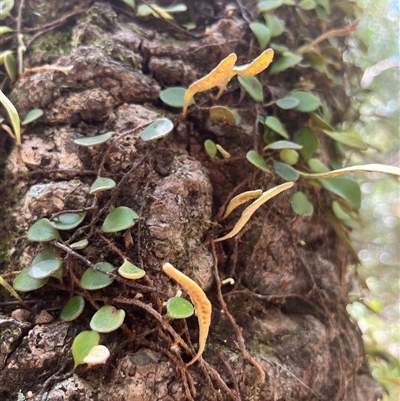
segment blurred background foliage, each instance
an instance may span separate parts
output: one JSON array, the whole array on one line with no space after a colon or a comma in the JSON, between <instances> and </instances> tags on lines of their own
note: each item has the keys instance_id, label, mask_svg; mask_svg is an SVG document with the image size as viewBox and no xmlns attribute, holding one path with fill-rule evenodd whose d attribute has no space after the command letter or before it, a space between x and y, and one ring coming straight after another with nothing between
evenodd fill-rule
<instances>
[{"instance_id":1,"label":"blurred background foliage","mask_svg":"<svg viewBox=\"0 0 400 401\"><path fill-rule=\"evenodd\" d=\"M370 368L374 376L381 384L385 391L384 401L398 401L400 397L400 257L400 187L396 179L378 174L370 174L359 180L363 195L361 211L362 224L352 232L352 242L361 262L361 266L357 268L358 280L354 285L348 310L357 321L363 334ZM349 154L351 164L374 163L381 163L400 166L399 114L400 52L399 46L400 30L399 26L400 6L399 0L357 0L357 4L363 9L357 31L350 40L351 50L346 56L351 62L359 66L365 73L361 81L362 90L354 95L355 106L360 108L360 119L355 128L370 146L368 152Z\"/></svg>"}]
</instances>

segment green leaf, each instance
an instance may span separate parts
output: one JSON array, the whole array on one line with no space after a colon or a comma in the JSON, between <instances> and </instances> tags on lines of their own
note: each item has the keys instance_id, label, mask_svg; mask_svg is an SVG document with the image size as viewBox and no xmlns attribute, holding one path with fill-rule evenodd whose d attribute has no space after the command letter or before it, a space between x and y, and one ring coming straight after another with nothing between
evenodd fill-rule
<instances>
[{"instance_id":1,"label":"green leaf","mask_svg":"<svg viewBox=\"0 0 400 401\"><path fill-rule=\"evenodd\" d=\"M334 200L332 203L332 209L336 217L340 220L348 220L352 218L344 209L338 201Z\"/></svg>"},{"instance_id":2,"label":"green leaf","mask_svg":"<svg viewBox=\"0 0 400 401\"><path fill-rule=\"evenodd\" d=\"M207 154L210 158L214 158L216 156L217 152L216 144L211 140L209 139L207 139L204 143L205 150Z\"/></svg>"},{"instance_id":3,"label":"green leaf","mask_svg":"<svg viewBox=\"0 0 400 401\"><path fill-rule=\"evenodd\" d=\"M143 130L141 134L141 139L144 141L155 140L164 137L172 131L174 127L172 121L167 118L161 118L156 120Z\"/></svg>"},{"instance_id":4,"label":"green leaf","mask_svg":"<svg viewBox=\"0 0 400 401\"><path fill-rule=\"evenodd\" d=\"M94 314L90 322L91 329L101 333L108 333L117 330L123 323L125 316L125 312L123 309L117 310L114 306L110 305L104 305Z\"/></svg>"},{"instance_id":5,"label":"green leaf","mask_svg":"<svg viewBox=\"0 0 400 401\"><path fill-rule=\"evenodd\" d=\"M247 160L256 167L265 172L270 172L270 171L265 162L265 161L259 153L254 150L250 150L246 155Z\"/></svg>"},{"instance_id":6,"label":"green leaf","mask_svg":"<svg viewBox=\"0 0 400 401\"><path fill-rule=\"evenodd\" d=\"M18 113L15 107L11 102L4 94L0 89L0 103L3 105L7 112L11 122L17 145L20 146L21 144L20 120ZM0 10L1 8L1 2L0 4Z\"/></svg>"},{"instance_id":7,"label":"green leaf","mask_svg":"<svg viewBox=\"0 0 400 401\"><path fill-rule=\"evenodd\" d=\"M222 121L229 123L231 125L237 125L236 119L233 113L233 111L226 107L222 106L214 106L210 108L209 115L211 120Z\"/></svg>"},{"instance_id":8,"label":"green leaf","mask_svg":"<svg viewBox=\"0 0 400 401\"><path fill-rule=\"evenodd\" d=\"M359 186L357 182L352 179L348 177L335 177L328 179L320 179L321 184L328 190L333 193L340 196L346 200L354 209L359 209L361 205L361 191Z\"/></svg>"},{"instance_id":9,"label":"green leaf","mask_svg":"<svg viewBox=\"0 0 400 401\"><path fill-rule=\"evenodd\" d=\"M120 231L125 230L131 227L135 224L135 220L139 218L139 216L133 210L129 208L124 206L120 206L111 211L107 216L101 228L103 232L110 233L116 232Z\"/></svg>"},{"instance_id":10,"label":"green leaf","mask_svg":"<svg viewBox=\"0 0 400 401\"><path fill-rule=\"evenodd\" d=\"M98 177L92 185L89 192L91 194L96 194L100 192L109 190L115 187L116 183L113 179L105 177Z\"/></svg>"},{"instance_id":11,"label":"green leaf","mask_svg":"<svg viewBox=\"0 0 400 401\"><path fill-rule=\"evenodd\" d=\"M125 278L134 280L142 278L146 273L146 272L138 267L127 260L125 260L123 264L119 267L118 272L121 276Z\"/></svg>"},{"instance_id":12,"label":"green leaf","mask_svg":"<svg viewBox=\"0 0 400 401\"><path fill-rule=\"evenodd\" d=\"M136 15L139 17L146 17L151 15L152 13L152 9L148 6L144 4L140 4L137 9L137 11Z\"/></svg>"},{"instance_id":13,"label":"green leaf","mask_svg":"<svg viewBox=\"0 0 400 401\"><path fill-rule=\"evenodd\" d=\"M11 51L5 53L4 56L4 60L5 68L9 77L10 77L11 81L15 81L17 77L17 69L14 57Z\"/></svg>"},{"instance_id":14,"label":"green leaf","mask_svg":"<svg viewBox=\"0 0 400 401\"><path fill-rule=\"evenodd\" d=\"M12 9L13 9L14 5L14 0L0 0L0 20L2 20L9 16Z\"/></svg>"},{"instance_id":15,"label":"green leaf","mask_svg":"<svg viewBox=\"0 0 400 401\"><path fill-rule=\"evenodd\" d=\"M135 8L135 0L120 0L122 1L126 4L132 8Z\"/></svg>"},{"instance_id":16,"label":"green leaf","mask_svg":"<svg viewBox=\"0 0 400 401\"><path fill-rule=\"evenodd\" d=\"M65 213L60 215L54 219L50 222L53 227L59 230L70 230L75 228L79 226L83 221L87 213L83 212L84 213Z\"/></svg>"},{"instance_id":17,"label":"green leaf","mask_svg":"<svg viewBox=\"0 0 400 401\"><path fill-rule=\"evenodd\" d=\"M84 298L82 296L78 295L77 295L68 300L68 301L65 305L60 314L60 319L63 321L72 321L76 319L80 316L83 311L85 304Z\"/></svg>"},{"instance_id":18,"label":"green leaf","mask_svg":"<svg viewBox=\"0 0 400 401\"><path fill-rule=\"evenodd\" d=\"M362 150L366 150L368 149L368 145L366 144L358 133L354 131L343 132L339 132L331 131L323 129L322 131L327 135L333 139L338 142L346 145L350 147L356 148Z\"/></svg>"},{"instance_id":19,"label":"green leaf","mask_svg":"<svg viewBox=\"0 0 400 401\"><path fill-rule=\"evenodd\" d=\"M74 139L73 141L78 145L86 147L97 146L102 144L105 143L110 140L114 133L115 132L108 132L103 134L95 136L83 138Z\"/></svg>"},{"instance_id":20,"label":"green leaf","mask_svg":"<svg viewBox=\"0 0 400 401\"><path fill-rule=\"evenodd\" d=\"M333 127L320 116L317 114L313 112L311 112L310 114L309 112L310 118L311 120L316 127L330 131L334 131Z\"/></svg>"},{"instance_id":21,"label":"green leaf","mask_svg":"<svg viewBox=\"0 0 400 401\"><path fill-rule=\"evenodd\" d=\"M310 158L307 162L308 165L312 172L313 171L315 173L325 173L329 172L329 169L318 159L314 158Z\"/></svg>"},{"instance_id":22,"label":"green leaf","mask_svg":"<svg viewBox=\"0 0 400 401\"><path fill-rule=\"evenodd\" d=\"M300 215L307 216L309 216L313 214L313 206L311 202L307 199L306 195L302 192L298 191L299 192L294 193L291 198L291 205L294 212Z\"/></svg>"},{"instance_id":23,"label":"green leaf","mask_svg":"<svg viewBox=\"0 0 400 401\"><path fill-rule=\"evenodd\" d=\"M238 80L239 82L249 95L257 102L263 102L264 98L262 86L258 79L256 77L252 76L238 76Z\"/></svg>"},{"instance_id":24,"label":"green leaf","mask_svg":"<svg viewBox=\"0 0 400 401\"><path fill-rule=\"evenodd\" d=\"M62 265L62 261L51 247L46 247L33 259L29 268L28 269L28 274L31 278L38 279L42 279L50 276L54 274Z\"/></svg>"},{"instance_id":25,"label":"green leaf","mask_svg":"<svg viewBox=\"0 0 400 401\"><path fill-rule=\"evenodd\" d=\"M299 105L294 108L298 111L303 112L311 112L317 109L320 105L320 99L314 95L308 92L300 91L298 91L291 94L291 97L295 98L299 100Z\"/></svg>"},{"instance_id":26,"label":"green leaf","mask_svg":"<svg viewBox=\"0 0 400 401\"><path fill-rule=\"evenodd\" d=\"M83 289L90 290L97 290L109 286L115 279L105 274L98 271L94 271L92 268L88 268L83 274L81 279L80 284ZM96 267L101 270L109 273L113 271L114 267L110 263L106 262L100 262L95 264Z\"/></svg>"},{"instance_id":27,"label":"green leaf","mask_svg":"<svg viewBox=\"0 0 400 401\"><path fill-rule=\"evenodd\" d=\"M260 49L260 50L264 50L267 46L271 37L270 30L265 26L267 25L257 22L251 22L249 26L252 31L256 37L258 41Z\"/></svg>"},{"instance_id":28,"label":"green leaf","mask_svg":"<svg viewBox=\"0 0 400 401\"><path fill-rule=\"evenodd\" d=\"M283 71L296 65L302 61L303 57L297 54L295 54L290 52L286 52L282 54L281 58L272 65L270 72L271 74L275 74Z\"/></svg>"},{"instance_id":29,"label":"green leaf","mask_svg":"<svg viewBox=\"0 0 400 401\"><path fill-rule=\"evenodd\" d=\"M276 141L266 146L263 150L271 150L290 149L302 149L302 146L296 143L288 141L282 140L278 141Z\"/></svg>"},{"instance_id":30,"label":"green leaf","mask_svg":"<svg viewBox=\"0 0 400 401\"><path fill-rule=\"evenodd\" d=\"M159 8L168 13L174 13L183 12L187 11L187 7L185 4L181 3L177 4L176 4L168 6L159 7Z\"/></svg>"},{"instance_id":31,"label":"green leaf","mask_svg":"<svg viewBox=\"0 0 400 401\"><path fill-rule=\"evenodd\" d=\"M83 239L83 240L78 241L71 244L70 245L71 249L82 249L86 248L89 243L87 239Z\"/></svg>"},{"instance_id":32,"label":"green leaf","mask_svg":"<svg viewBox=\"0 0 400 401\"><path fill-rule=\"evenodd\" d=\"M10 32L14 31L10 28L6 26L0 26L0 35Z\"/></svg>"},{"instance_id":33,"label":"green leaf","mask_svg":"<svg viewBox=\"0 0 400 401\"><path fill-rule=\"evenodd\" d=\"M30 241L42 242L46 242L51 241L57 239L61 239L58 231L51 223L47 218L42 218L33 224L29 229L27 233L27 236Z\"/></svg>"},{"instance_id":34,"label":"green leaf","mask_svg":"<svg viewBox=\"0 0 400 401\"><path fill-rule=\"evenodd\" d=\"M291 166L297 163L299 158L299 156L298 152L292 149L282 149L279 155L281 160L285 163Z\"/></svg>"},{"instance_id":35,"label":"green leaf","mask_svg":"<svg viewBox=\"0 0 400 401\"><path fill-rule=\"evenodd\" d=\"M319 147L319 141L315 134L314 133L310 128L303 128L299 136L297 137L296 142L301 145L302 145L302 150L301 148L300 153L306 162L307 161L308 161Z\"/></svg>"},{"instance_id":36,"label":"green leaf","mask_svg":"<svg viewBox=\"0 0 400 401\"><path fill-rule=\"evenodd\" d=\"M22 125L26 125L38 119L44 114L42 109L33 109L28 112L28 113L21 124Z\"/></svg>"},{"instance_id":37,"label":"green leaf","mask_svg":"<svg viewBox=\"0 0 400 401\"><path fill-rule=\"evenodd\" d=\"M279 162L275 160L273 160L273 164L274 168L276 174L282 178L287 181L296 181L299 177L299 175L295 169L294 169L290 166L284 163Z\"/></svg>"},{"instance_id":38,"label":"green leaf","mask_svg":"<svg viewBox=\"0 0 400 401\"><path fill-rule=\"evenodd\" d=\"M95 346L99 344L100 340L100 334L95 331L83 331L76 336L73 342L71 349L74 361L74 370L78 365L85 364L84 359L89 353L91 349Z\"/></svg>"},{"instance_id":39,"label":"green leaf","mask_svg":"<svg viewBox=\"0 0 400 401\"><path fill-rule=\"evenodd\" d=\"M276 101L276 105L281 108L285 110L293 109L294 108L299 104L299 100L291 97L284 97L286 98L282 98Z\"/></svg>"},{"instance_id":40,"label":"green leaf","mask_svg":"<svg viewBox=\"0 0 400 401\"><path fill-rule=\"evenodd\" d=\"M268 28L270 32L271 37L275 37L279 36L283 33L285 29L284 24L280 19L273 15L266 13L268 14L264 14L265 23ZM285 46L284 51L286 51L289 49Z\"/></svg>"},{"instance_id":41,"label":"green leaf","mask_svg":"<svg viewBox=\"0 0 400 401\"><path fill-rule=\"evenodd\" d=\"M166 307L167 309L167 317L174 319L183 319L192 316L194 312L194 308L192 304L188 301L180 297L173 297L168 299Z\"/></svg>"},{"instance_id":42,"label":"green leaf","mask_svg":"<svg viewBox=\"0 0 400 401\"><path fill-rule=\"evenodd\" d=\"M258 3L257 9L259 13L264 13L278 8L283 4L282 1L283 0L265 0Z\"/></svg>"},{"instance_id":43,"label":"green leaf","mask_svg":"<svg viewBox=\"0 0 400 401\"><path fill-rule=\"evenodd\" d=\"M188 88L180 87L171 87L161 91L159 96L163 103L167 104L169 106L175 108L181 108L183 107L183 103L184 95L187 89ZM189 101L189 105L195 104L193 98Z\"/></svg>"},{"instance_id":44,"label":"green leaf","mask_svg":"<svg viewBox=\"0 0 400 401\"><path fill-rule=\"evenodd\" d=\"M307 11L312 10L316 7L316 4L314 0L303 0L299 3L299 7L302 9Z\"/></svg>"},{"instance_id":45,"label":"green leaf","mask_svg":"<svg viewBox=\"0 0 400 401\"><path fill-rule=\"evenodd\" d=\"M273 116L268 116L265 120L265 126L266 126L278 134L287 139L289 138L289 136L287 132L278 118Z\"/></svg>"},{"instance_id":46,"label":"green leaf","mask_svg":"<svg viewBox=\"0 0 400 401\"><path fill-rule=\"evenodd\" d=\"M40 279L35 279L31 278L28 274L28 269L25 269L14 278L13 283L13 287L16 291L25 292L32 291L40 288L45 285L48 280L48 278Z\"/></svg>"}]
</instances>

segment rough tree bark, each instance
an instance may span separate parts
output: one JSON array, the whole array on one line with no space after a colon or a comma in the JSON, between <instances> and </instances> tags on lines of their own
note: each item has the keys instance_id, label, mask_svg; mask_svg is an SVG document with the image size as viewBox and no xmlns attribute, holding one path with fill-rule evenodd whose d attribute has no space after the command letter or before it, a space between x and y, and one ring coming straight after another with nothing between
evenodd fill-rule
<instances>
[{"instance_id":1,"label":"rough tree bark","mask_svg":"<svg viewBox=\"0 0 400 401\"><path fill-rule=\"evenodd\" d=\"M348 288L346 269L352 257L324 216L332 200L326 191L301 180L295 184L312 199L316 210L311 217L300 217L291 210L289 191L262 206L236 238L214 245L211 240L226 233L238 219L239 211L217 225L217 215L232 196L244 191L260 188L265 190L283 182L277 175L263 173L249 164L245 157L247 150L263 148L256 115L279 115L293 139L307 122L308 115L279 109L271 103L296 86L307 88L309 84L331 107L334 123L340 122L350 102L345 92L346 66L337 59L341 84L335 86L315 69L296 67L278 75L260 74L266 101L256 106L253 100L242 92L234 79L218 103L238 109L242 119L239 126L209 121L208 110L213 103L209 93L199 94L186 119L158 99L160 89L173 85L186 86L207 73L233 51L242 64L260 53L247 24L258 18L255 0L237 1L234 11L227 11L228 0L187 2L188 12L177 18L176 25L151 17L141 20L122 2L65 1L61 7L42 0L28 0L22 10L22 29L29 44L24 67L38 67L48 64L73 67L67 75L47 68L26 73L14 83L10 97L22 116L32 108L43 108L44 118L24 131L21 149L13 148L4 168L3 183L3 246L7 251L7 272L25 269L42 246L27 240L25 231L40 217L52 218L61 211L88 208L86 228L77 239L88 237L90 245L79 253L94 263L104 260L120 266L121 253L148 272L144 279L133 284L121 279L106 289L90 293L81 291L75 281L87 266L82 260L59 249L60 256L65 257L64 281L50 280L44 287L25 296L33 310L27 319L11 313L17 306L3 302L1 321L0 393L3 400L17 400L17 392L32 392L36 400L46 391L49 400L285 400L368 401L377 399L376 386L365 365L361 335L345 311ZM169 323L195 351L197 344L197 318L174 322L158 321L150 311L163 313L162 303L179 288L160 270L166 260L202 285L213 305L212 325L203 359L188 369L184 365L192 356L181 347L179 353L166 327ZM73 372L70 345L78 332L89 329L89 321L96 308L107 302L126 311L125 328L101 337L112 353L107 365L91 370L82 365ZM343 10L334 6L330 21L314 23L312 12L304 12L308 25L292 7L282 7L276 14L287 23L283 40L292 50L331 29L345 27ZM114 234L102 239L94 229L111 208L122 205L133 208L141 218L126 235ZM140 140L141 127L164 115L175 123L171 135L153 143ZM84 314L70 324L58 321L59 311L73 293L83 294L88 302ZM81 148L72 140L108 131L116 131L112 141L97 148ZM118 184L115 189L95 197L87 194L96 175L112 177ZM209 138L222 145L233 157L209 159L202 145ZM318 157L326 161L335 154L331 141L325 141ZM2 151L5 156L13 144L2 134ZM185 34L182 22L195 22L197 29ZM44 309L49 315L49 323L34 319ZM234 278L234 285L221 285L221 279Z\"/></svg>"}]
</instances>

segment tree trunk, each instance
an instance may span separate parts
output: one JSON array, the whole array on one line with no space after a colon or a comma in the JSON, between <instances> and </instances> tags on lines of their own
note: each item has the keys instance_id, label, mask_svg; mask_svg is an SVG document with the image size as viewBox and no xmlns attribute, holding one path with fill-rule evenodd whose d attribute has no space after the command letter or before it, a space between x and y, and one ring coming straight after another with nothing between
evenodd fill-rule
<instances>
[{"instance_id":1,"label":"tree trunk","mask_svg":"<svg viewBox=\"0 0 400 401\"><path fill-rule=\"evenodd\" d=\"M302 127L309 126L309 114L280 109L273 103L297 88L311 89L331 108L333 125L343 120L350 101L344 90L349 71L339 56L333 78L306 66L296 66L274 76L265 71L259 77L264 89L264 103L255 103L234 78L216 104L236 109L242 118L238 126L210 119L209 110L213 103L210 91L197 95L186 116L159 101L160 90L175 85L186 87L212 70L224 57L236 52L239 65L253 60L261 52L247 24L260 19L255 1L239 0L231 11L226 0L187 2L188 11L169 20L152 16L141 18L121 1L80 4L71 0L57 6L41 0L28 0L22 10L22 27L28 47L24 67L34 68L17 79L9 96L22 117L31 109L43 108L44 116L24 130L20 149L14 146L6 164L3 185L3 204L7 207L2 248L8 249L7 272L23 270L45 245L27 240L26 230L42 217L52 219L62 211L87 211L83 230L62 232L62 240L51 243L64 260L63 281L52 278L41 288L22 296L32 309L29 318L16 308L12 302L2 303L1 330L0 389L3 400L16 400L18 391L39 400L45 392L48 400L263 400L323 400L370 401L378 399L377 388L365 365L361 334L346 312L348 285L347 266L355 259L344 243L340 241L327 216L333 197L321 187L300 178L293 188L270 200L255 213L237 236L219 243L212 240L228 233L241 215L237 210L224 220L219 219L229 199L243 192L258 189L265 191L284 182L274 172L266 173L249 164L245 154L252 148L262 153L263 141L259 116L277 115L290 135L290 140L295 140ZM160 268L167 261L201 285L213 305L211 326L203 358L188 368L186 364L197 351L199 332L197 318L168 321L162 304L180 288ZM106 364L90 369L85 364L73 369L70 347L77 333L89 329L89 322L96 309L107 303L127 312L123 327L100 338L112 353ZM333 5L329 21L317 20L314 12L284 5L274 12L287 26L279 41L294 51L327 31L344 27L345 11ZM119 277L111 286L99 291L83 291L77 283L89 264L105 261L119 267L125 258L147 271L144 278L133 282ZM105 234L98 231L106 215L116 206L128 206L140 215L135 226L123 233ZM145 126L160 117L166 117L174 123L174 130L162 139L146 142L139 138ZM72 295L83 295L87 304L80 318L69 323L59 321L60 310ZM299 189L314 203L314 213L307 217L293 213L290 196ZM116 132L110 142L89 148L76 145L72 140L109 131ZM110 177L118 184L111 190L90 196L89 189L97 176ZM209 138L230 152L231 158L208 157L203 144ZM326 163L337 156L331 141L322 137L318 158ZM71 235L77 241L87 237L90 245L83 250L70 251ZM3 134L3 154L13 145ZM345 50L344 38L335 38L340 53ZM181 336L188 347L172 338L171 329ZM188 32L182 24L194 21L196 29ZM300 160L295 168L305 171L308 165ZM73 68L66 74L56 69L61 66ZM272 156L263 154L270 165ZM231 277L235 283L221 283Z\"/></svg>"}]
</instances>

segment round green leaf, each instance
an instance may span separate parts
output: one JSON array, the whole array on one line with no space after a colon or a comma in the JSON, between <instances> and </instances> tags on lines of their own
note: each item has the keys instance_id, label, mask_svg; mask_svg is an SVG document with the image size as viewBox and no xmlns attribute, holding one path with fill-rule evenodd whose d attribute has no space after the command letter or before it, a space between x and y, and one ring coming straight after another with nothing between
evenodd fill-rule
<instances>
[{"instance_id":1,"label":"round green leaf","mask_svg":"<svg viewBox=\"0 0 400 401\"><path fill-rule=\"evenodd\" d=\"M277 175L278 175L282 178L287 181L296 181L299 177L299 175L295 169L294 169L290 166L284 163L279 162L273 159L273 163L274 169Z\"/></svg>"},{"instance_id":2,"label":"round green leaf","mask_svg":"<svg viewBox=\"0 0 400 401\"><path fill-rule=\"evenodd\" d=\"M334 177L327 179L321 179L319 180L324 187L331 192L341 197L347 201L354 209L359 209L361 205L361 191L358 183L349 177Z\"/></svg>"},{"instance_id":3,"label":"round green leaf","mask_svg":"<svg viewBox=\"0 0 400 401\"><path fill-rule=\"evenodd\" d=\"M347 146L363 150L367 150L368 149L368 145L366 144L358 133L354 131L342 132L337 132L323 129L322 131L328 136L340 143L347 145Z\"/></svg>"},{"instance_id":4,"label":"round green leaf","mask_svg":"<svg viewBox=\"0 0 400 401\"><path fill-rule=\"evenodd\" d=\"M302 149L302 146L296 143L288 141L282 140L278 141L276 141L268 145L263 149L266 150L271 150L290 149Z\"/></svg>"},{"instance_id":5,"label":"round green leaf","mask_svg":"<svg viewBox=\"0 0 400 401\"><path fill-rule=\"evenodd\" d=\"M271 37L270 31L265 24L264 24L257 22L251 22L249 26L252 31L256 37L258 41L260 49L261 50L263 51L267 46Z\"/></svg>"},{"instance_id":6,"label":"round green leaf","mask_svg":"<svg viewBox=\"0 0 400 401\"><path fill-rule=\"evenodd\" d=\"M89 243L87 239L83 239L83 240L75 242L71 244L70 245L71 249L82 249L86 248Z\"/></svg>"},{"instance_id":7,"label":"round green leaf","mask_svg":"<svg viewBox=\"0 0 400 401\"><path fill-rule=\"evenodd\" d=\"M137 14L135 14L139 17L146 17L151 15L152 13L152 9L148 6L145 4L140 4L137 8Z\"/></svg>"},{"instance_id":8,"label":"round green leaf","mask_svg":"<svg viewBox=\"0 0 400 401\"><path fill-rule=\"evenodd\" d=\"M14 6L14 0L0 0L0 20L2 20L9 16L11 11Z\"/></svg>"},{"instance_id":9,"label":"round green leaf","mask_svg":"<svg viewBox=\"0 0 400 401\"><path fill-rule=\"evenodd\" d=\"M298 91L291 94L291 97L295 98L299 100L299 105L294 108L298 111L303 112L311 112L317 109L320 105L320 99L314 95L308 92L300 91Z\"/></svg>"},{"instance_id":10,"label":"round green leaf","mask_svg":"<svg viewBox=\"0 0 400 401\"><path fill-rule=\"evenodd\" d=\"M101 228L103 232L110 233L116 232L120 231L125 230L131 227L135 224L135 220L139 218L139 216L133 210L129 208L124 206L120 206L111 211L107 216Z\"/></svg>"},{"instance_id":11,"label":"round green leaf","mask_svg":"<svg viewBox=\"0 0 400 401\"><path fill-rule=\"evenodd\" d=\"M81 279L80 284L83 289L90 290L97 290L109 286L115 279L99 271L95 271L91 268L88 268L83 274ZM95 264L97 268L106 272L112 272L114 268L110 263L106 262L100 262Z\"/></svg>"},{"instance_id":12,"label":"round green leaf","mask_svg":"<svg viewBox=\"0 0 400 401\"><path fill-rule=\"evenodd\" d=\"M309 10L313 10L316 6L316 4L314 0L303 0L299 3L299 7L304 10L308 11Z\"/></svg>"},{"instance_id":13,"label":"round green leaf","mask_svg":"<svg viewBox=\"0 0 400 401\"><path fill-rule=\"evenodd\" d=\"M166 307L167 309L167 316L174 319L182 319L187 318L193 315L194 311L194 307L190 302L180 297L173 297L168 299Z\"/></svg>"},{"instance_id":14,"label":"round green leaf","mask_svg":"<svg viewBox=\"0 0 400 401\"><path fill-rule=\"evenodd\" d=\"M307 216L309 216L313 214L313 206L311 202L307 199L306 195L302 192L298 191L299 192L294 193L291 198L291 205L294 212L300 215Z\"/></svg>"},{"instance_id":15,"label":"round green leaf","mask_svg":"<svg viewBox=\"0 0 400 401\"><path fill-rule=\"evenodd\" d=\"M34 110L30 110L23 121L22 121L21 125L26 125L38 119L44 114L42 109L32 109Z\"/></svg>"},{"instance_id":16,"label":"round green leaf","mask_svg":"<svg viewBox=\"0 0 400 401\"><path fill-rule=\"evenodd\" d=\"M283 53L281 58L274 63L273 64L270 71L271 74L275 74L281 72L298 64L303 59L300 55L289 52L284 52L286 53Z\"/></svg>"},{"instance_id":17,"label":"round green leaf","mask_svg":"<svg viewBox=\"0 0 400 401\"><path fill-rule=\"evenodd\" d=\"M257 8L259 13L264 13L275 9L280 7L283 3L282 0L265 0L260 2L259 1Z\"/></svg>"},{"instance_id":18,"label":"round green leaf","mask_svg":"<svg viewBox=\"0 0 400 401\"><path fill-rule=\"evenodd\" d=\"M282 98L276 101L276 105L281 108L285 110L293 109L294 108L299 104L299 100L291 97L284 97L286 98Z\"/></svg>"},{"instance_id":19,"label":"round green leaf","mask_svg":"<svg viewBox=\"0 0 400 401\"><path fill-rule=\"evenodd\" d=\"M123 264L119 267L118 272L121 276L128 279L132 279L134 280L142 278L146 273L146 272L130 262L126 260L125 260Z\"/></svg>"},{"instance_id":20,"label":"round green leaf","mask_svg":"<svg viewBox=\"0 0 400 401\"><path fill-rule=\"evenodd\" d=\"M79 365L84 364L84 359L89 353L91 349L95 346L99 344L100 340L100 334L95 331L83 331L76 336L73 342L71 349L74 361L74 369Z\"/></svg>"},{"instance_id":21,"label":"round green leaf","mask_svg":"<svg viewBox=\"0 0 400 401\"><path fill-rule=\"evenodd\" d=\"M207 139L204 143L204 145L206 152L210 158L214 158L215 157L217 153L217 149L215 143L211 140Z\"/></svg>"},{"instance_id":22,"label":"round green leaf","mask_svg":"<svg viewBox=\"0 0 400 401\"><path fill-rule=\"evenodd\" d=\"M183 103L184 95L187 89L183 87L171 87L161 91L159 96L163 103L164 103L171 107L177 108L181 108L183 107ZM188 104L190 105L194 104L194 102L193 97Z\"/></svg>"},{"instance_id":23,"label":"round green leaf","mask_svg":"<svg viewBox=\"0 0 400 401\"><path fill-rule=\"evenodd\" d=\"M256 167L265 172L270 172L270 171L266 164L264 159L263 158L259 153L254 150L250 150L246 155L247 160Z\"/></svg>"},{"instance_id":24,"label":"round green leaf","mask_svg":"<svg viewBox=\"0 0 400 401\"><path fill-rule=\"evenodd\" d=\"M264 98L262 86L258 79L256 77L252 76L238 76L238 80L239 82L249 95L257 102L263 102Z\"/></svg>"},{"instance_id":25,"label":"round green leaf","mask_svg":"<svg viewBox=\"0 0 400 401\"><path fill-rule=\"evenodd\" d=\"M55 228L59 230L70 230L75 228L81 224L84 219L86 215L86 212L84 212L79 214L75 213L65 213L60 215L51 221L51 225Z\"/></svg>"},{"instance_id":26,"label":"round green leaf","mask_svg":"<svg viewBox=\"0 0 400 401\"><path fill-rule=\"evenodd\" d=\"M102 177L98 177L92 185L89 192L90 194L94 194L114 188L116 186L116 182L110 178Z\"/></svg>"},{"instance_id":27,"label":"round green leaf","mask_svg":"<svg viewBox=\"0 0 400 401\"><path fill-rule=\"evenodd\" d=\"M54 274L62 265L62 260L58 259L49 259L51 260L46 260L39 262L36 263L29 267L28 274L31 278L38 279L42 279L50 276Z\"/></svg>"},{"instance_id":28,"label":"round green leaf","mask_svg":"<svg viewBox=\"0 0 400 401\"><path fill-rule=\"evenodd\" d=\"M91 137L82 138L74 139L74 143L78 145L86 147L97 146L102 144L110 140L114 133L115 132L108 132L103 134Z\"/></svg>"},{"instance_id":29,"label":"round green leaf","mask_svg":"<svg viewBox=\"0 0 400 401\"><path fill-rule=\"evenodd\" d=\"M161 138L168 134L172 131L174 127L172 121L167 118L161 118L156 120L143 130L141 134L141 139L145 141L153 140Z\"/></svg>"},{"instance_id":30,"label":"round green leaf","mask_svg":"<svg viewBox=\"0 0 400 401\"><path fill-rule=\"evenodd\" d=\"M94 314L90 322L91 329L101 333L108 333L117 330L123 323L125 316L125 312L123 309L117 310L114 306L110 305L104 305Z\"/></svg>"},{"instance_id":31,"label":"round green leaf","mask_svg":"<svg viewBox=\"0 0 400 401\"><path fill-rule=\"evenodd\" d=\"M209 115L211 120L222 121L229 123L231 125L237 125L236 119L233 113L233 111L226 107L222 106L215 106L210 108Z\"/></svg>"},{"instance_id":32,"label":"round green leaf","mask_svg":"<svg viewBox=\"0 0 400 401\"><path fill-rule=\"evenodd\" d=\"M265 120L265 126L266 126L278 134L287 139L289 138L289 136L279 119L273 116L268 116Z\"/></svg>"},{"instance_id":33,"label":"round green leaf","mask_svg":"<svg viewBox=\"0 0 400 401\"><path fill-rule=\"evenodd\" d=\"M35 279L31 278L28 274L28 269L25 269L14 278L13 283L13 287L16 291L25 292L32 291L41 288L47 282L48 278L40 279Z\"/></svg>"},{"instance_id":34,"label":"round green leaf","mask_svg":"<svg viewBox=\"0 0 400 401\"><path fill-rule=\"evenodd\" d=\"M30 227L27 233L27 236L30 241L42 242L46 242L51 241L57 239L61 239L58 231L51 223L47 218L44 218L39 220Z\"/></svg>"},{"instance_id":35,"label":"round green leaf","mask_svg":"<svg viewBox=\"0 0 400 401\"><path fill-rule=\"evenodd\" d=\"M301 148L300 153L304 159L304 160L308 161L319 147L319 141L315 134L314 133L310 128L303 128L299 136L297 137L296 142L301 145L302 145L302 150Z\"/></svg>"},{"instance_id":36,"label":"round green leaf","mask_svg":"<svg viewBox=\"0 0 400 401\"><path fill-rule=\"evenodd\" d=\"M65 305L60 314L60 319L63 321L71 321L77 319L83 311L85 304L84 298L82 296L78 295L79 296L75 296L68 300L68 301Z\"/></svg>"},{"instance_id":37,"label":"round green leaf","mask_svg":"<svg viewBox=\"0 0 400 401\"><path fill-rule=\"evenodd\" d=\"M329 171L329 169L318 159L314 158L310 158L307 162L308 165L312 172L317 173L325 173Z\"/></svg>"},{"instance_id":38,"label":"round green leaf","mask_svg":"<svg viewBox=\"0 0 400 401\"><path fill-rule=\"evenodd\" d=\"M279 154L281 160L285 163L291 166L297 163L299 158L299 156L298 152L292 149L282 149Z\"/></svg>"},{"instance_id":39,"label":"round green leaf","mask_svg":"<svg viewBox=\"0 0 400 401\"><path fill-rule=\"evenodd\" d=\"M265 22L270 32L271 37L275 37L279 36L283 33L285 29L284 24L280 19L275 16L268 13L267 12L264 16ZM288 49L286 46L284 49L286 52Z\"/></svg>"}]
</instances>

